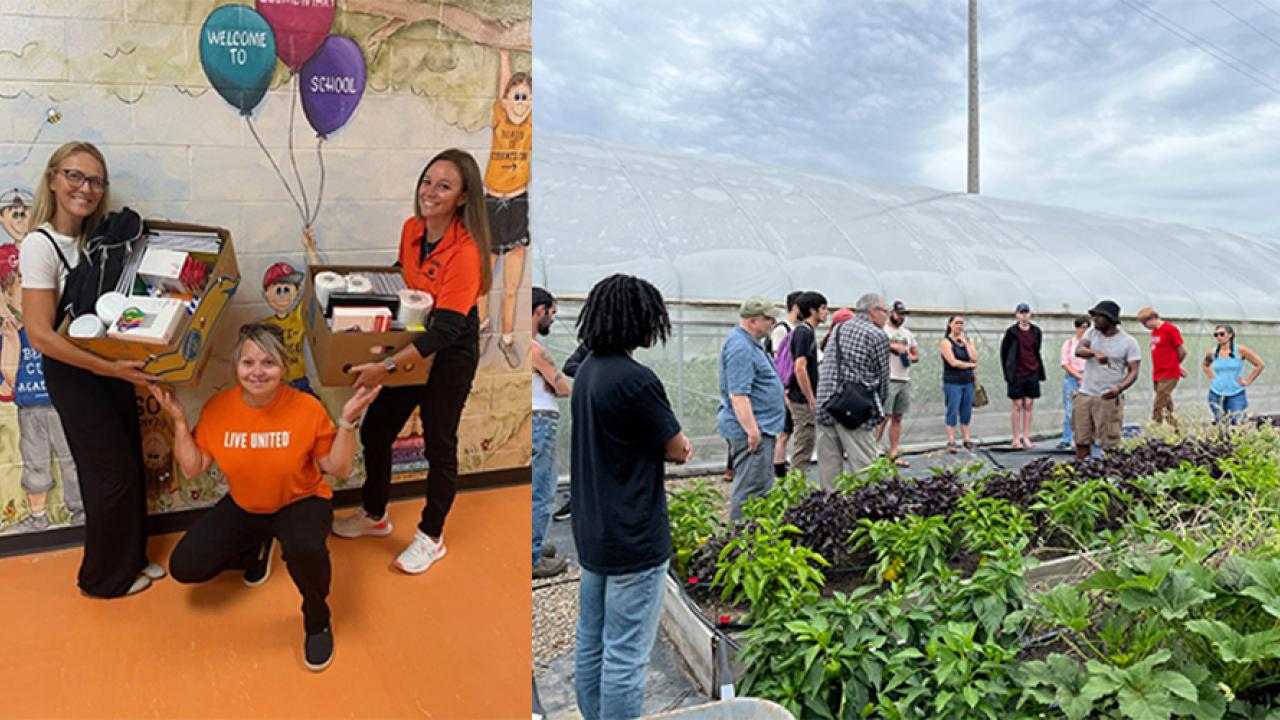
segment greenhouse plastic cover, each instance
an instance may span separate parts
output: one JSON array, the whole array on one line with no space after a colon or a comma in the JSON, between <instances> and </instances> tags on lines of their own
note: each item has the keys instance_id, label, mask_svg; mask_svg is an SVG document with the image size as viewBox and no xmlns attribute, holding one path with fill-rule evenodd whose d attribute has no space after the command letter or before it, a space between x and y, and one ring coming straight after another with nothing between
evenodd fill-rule
<instances>
[{"instance_id":1,"label":"greenhouse plastic cover","mask_svg":"<svg viewBox=\"0 0 1280 720\"><path fill-rule=\"evenodd\" d=\"M1114 299L1128 315L1149 304L1167 317L1280 321L1280 299L1274 291L1280 263L1280 239L1010 201L979 195L812 174L729 159L633 147L587 138L539 132L533 166L531 235L534 243L533 282L559 294L585 295L596 281L620 271L653 281L667 299L737 301L755 294L782 300L792 289L818 289L834 304L850 304L867 290L905 300L911 308L1010 311L1022 301L1040 312L1083 312L1100 298Z\"/></svg>"}]
</instances>

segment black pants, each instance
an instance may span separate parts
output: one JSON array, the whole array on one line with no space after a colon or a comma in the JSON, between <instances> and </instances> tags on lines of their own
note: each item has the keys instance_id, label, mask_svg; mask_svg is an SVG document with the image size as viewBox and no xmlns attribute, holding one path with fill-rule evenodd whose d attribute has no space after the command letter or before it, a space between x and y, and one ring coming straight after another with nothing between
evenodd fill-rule
<instances>
[{"instance_id":1,"label":"black pants","mask_svg":"<svg viewBox=\"0 0 1280 720\"><path fill-rule=\"evenodd\" d=\"M364 509L372 516L379 517L385 513L390 491L393 442L411 414L414 407L418 407L423 426L424 454L428 464L426 502L419 528L431 537L439 537L456 493L458 471L457 452L457 431L463 407L470 392L478 363L478 337L468 332L468 340L437 353L426 384L422 385L383 388L368 410L360 432L366 468L366 479L362 489Z\"/></svg>"},{"instance_id":2,"label":"black pants","mask_svg":"<svg viewBox=\"0 0 1280 720\"><path fill-rule=\"evenodd\" d=\"M326 602L331 580L331 566L326 542L333 520L332 502L326 498L313 497L294 502L271 514L251 513L242 509L227 495L197 521L178 543L170 559L170 575L180 583L198 583L208 581L227 569L245 569L267 538L273 536L279 540L288 571L303 598L302 608L306 633L311 634L321 631L329 624L330 612Z\"/></svg>"},{"instance_id":3,"label":"black pants","mask_svg":"<svg viewBox=\"0 0 1280 720\"><path fill-rule=\"evenodd\" d=\"M145 524L146 512L145 474L134 386L125 381L100 376L45 356L43 363L46 384L52 403L59 415L77 471L85 512L85 535L83 559L78 574L78 585L87 594L100 597L116 597L124 595L147 564Z\"/></svg>"}]
</instances>

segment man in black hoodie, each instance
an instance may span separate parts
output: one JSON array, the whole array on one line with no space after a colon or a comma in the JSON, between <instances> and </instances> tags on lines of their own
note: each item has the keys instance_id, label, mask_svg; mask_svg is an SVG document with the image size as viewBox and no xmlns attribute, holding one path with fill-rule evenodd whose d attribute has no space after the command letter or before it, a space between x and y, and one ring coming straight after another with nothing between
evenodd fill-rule
<instances>
[{"instance_id":1,"label":"man in black hoodie","mask_svg":"<svg viewBox=\"0 0 1280 720\"><path fill-rule=\"evenodd\" d=\"M1008 388L1007 394L1011 401L1012 447L1029 449L1033 447L1030 438L1033 402L1040 397L1040 384L1046 377L1041 355L1042 333L1040 328L1030 322L1031 310L1028 304L1020 303L1015 310L1016 322L1007 329L1001 344L1001 356L1004 377Z\"/></svg>"}]
</instances>

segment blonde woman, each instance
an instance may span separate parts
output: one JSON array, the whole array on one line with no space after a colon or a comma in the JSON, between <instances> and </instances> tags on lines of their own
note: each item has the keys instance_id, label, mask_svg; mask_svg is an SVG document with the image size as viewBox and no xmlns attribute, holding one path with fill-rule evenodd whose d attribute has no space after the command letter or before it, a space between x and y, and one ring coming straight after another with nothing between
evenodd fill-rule
<instances>
[{"instance_id":1,"label":"blonde woman","mask_svg":"<svg viewBox=\"0 0 1280 720\"><path fill-rule=\"evenodd\" d=\"M408 363L434 360L425 384L386 388L371 406L361 431L367 477L362 489L364 508L335 521L333 531L341 537L386 536L393 531L386 512L390 488L393 441L416 406L423 423L424 454L429 464L426 505L410 545L398 556L394 567L408 574L420 574L445 555L444 524L457 490L457 431L462 410L470 391L479 359L478 297L490 290L490 235L480 171L474 158L463 150L451 149L441 152L426 165L417 182L413 215L403 225L398 260L407 286L431 294L435 303L425 332L383 361L354 366L355 387L373 387Z\"/></svg>"},{"instance_id":2,"label":"blonde woman","mask_svg":"<svg viewBox=\"0 0 1280 720\"><path fill-rule=\"evenodd\" d=\"M159 565L148 563L144 525L146 510L143 460L134 386L159 379L142 371L143 361L108 360L78 347L58 333L60 299L67 275L79 262L87 237L106 216L109 203L109 179L105 158L94 145L76 141L59 147L50 157L39 181L28 225L33 229L22 242L20 261L26 329L31 346L42 354L46 387L62 423L77 470L84 503L85 523L84 553L77 584L89 596L109 598L138 593L165 574Z\"/></svg>"},{"instance_id":3,"label":"blonde woman","mask_svg":"<svg viewBox=\"0 0 1280 720\"><path fill-rule=\"evenodd\" d=\"M337 429L320 400L281 381L289 365L282 328L273 324L255 323L243 326L231 359L238 385L212 396L202 408L197 426L191 429L185 409L171 392L153 384L148 387L174 422L174 456L187 478L204 474L215 460L228 483L229 493L197 521L177 544L169 562L174 579L182 583L202 583L229 569L243 570L245 583L252 587L265 583L270 573L273 541L279 539L288 571L303 598L305 664L313 671L325 670L332 658L334 645L327 600L332 572L326 542L332 519L332 489L324 482L321 472L344 478L351 473L357 420L381 388L360 388L343 406Z\"/></svg>"}]
</instances>

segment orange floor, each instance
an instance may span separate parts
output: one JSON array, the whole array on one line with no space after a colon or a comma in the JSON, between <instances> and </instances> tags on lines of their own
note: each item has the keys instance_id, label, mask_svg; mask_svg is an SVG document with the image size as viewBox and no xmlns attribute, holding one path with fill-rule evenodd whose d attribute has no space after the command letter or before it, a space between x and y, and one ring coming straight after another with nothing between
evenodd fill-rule
<instances>
[{"instance_id":1,"label":"orange floor","mask_svg":"<svg viewBox=\"0 0 1280 720\"><path fill-rule=\"evenodd\" d=\"M108 601L83 598L73 583L81 552L78 548L0 560L0 689L0 717L401 718L525 718L530 713L530 595L528 589L529 487L464 492L457 497L445 534L448 555L421 577L400 575L390 565L414 531L422 500L398 502L390 508L396 530L391 538L329 539L335 574L330 599L335 637L334 664L317 675L303 666L300 599L279 558L278 546L270 580L260 588L245 588L238 573L229 572L202 586L183 586L167 578L137 596ZM179 535L152 538L151 557L164 565Z\"/></svg>"}]
</instances>

